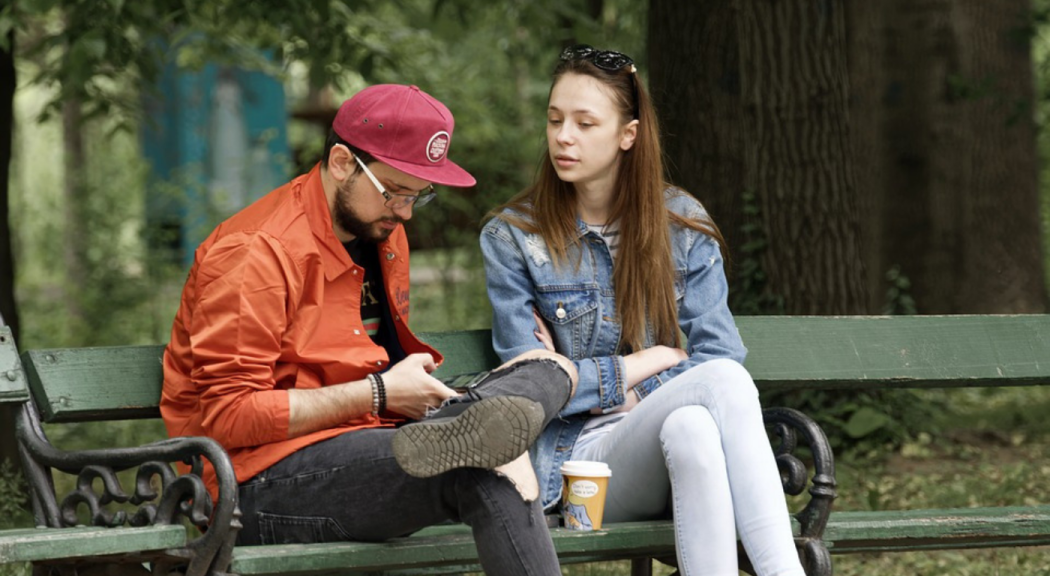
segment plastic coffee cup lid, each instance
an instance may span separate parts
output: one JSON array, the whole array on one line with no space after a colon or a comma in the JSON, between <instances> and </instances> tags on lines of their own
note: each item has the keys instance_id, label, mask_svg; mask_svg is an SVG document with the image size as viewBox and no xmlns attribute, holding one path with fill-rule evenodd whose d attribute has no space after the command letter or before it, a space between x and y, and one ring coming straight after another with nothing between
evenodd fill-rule
<instances>
[{"instance_id":1,"label":"plastic coffee cup lid","mask_svg":"<svg viewBox=\"0 0 1050 576\"><path fill-rule=\"evenodd\" d=\"M562 474L576 476L611 477L611 471L608 465L603 462L578 460L576 461L568 461L563 464L560 470Z\"/></svg>"}]
</instances>

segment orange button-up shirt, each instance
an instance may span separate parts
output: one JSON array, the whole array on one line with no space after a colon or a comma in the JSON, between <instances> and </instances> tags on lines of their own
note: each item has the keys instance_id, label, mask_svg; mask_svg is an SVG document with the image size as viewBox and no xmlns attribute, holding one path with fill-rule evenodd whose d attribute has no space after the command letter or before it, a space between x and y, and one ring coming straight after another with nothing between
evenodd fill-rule
<instances>
[{"instance_id":1,"label":"orange button-up shirt","mask_svg":"<svg viewBox=\"0 0 1050 576\"><path fill-rule=\"evenodd\" d=\"M355 429L391 426L397 421L364 414L340 426L289 439L289 389L309 389L363 379L367 374L389 368L387 350L374 344L365 331L360 314L364 269L356 265L335 235L318 165L312 170L257 201L221 224L197 249L164 356L164 382L160 408L169 436L209 436L220 442L231 456L238 482L245 481L303 447ZM398 338L405 353L428 352L440 363L443 358L409 331L409 251L404 229L399 227L378 247L386 293ZM218 486L210 466L206 466L204 479L214 498Z\"/></svg>"}]
</instances>

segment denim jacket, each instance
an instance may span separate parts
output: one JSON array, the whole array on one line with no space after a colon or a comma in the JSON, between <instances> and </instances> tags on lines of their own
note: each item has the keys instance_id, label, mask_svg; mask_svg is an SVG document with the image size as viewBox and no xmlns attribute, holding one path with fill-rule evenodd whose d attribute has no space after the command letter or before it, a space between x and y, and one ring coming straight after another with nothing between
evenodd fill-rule
<instances>
[{"instance_id":1,"label":"denim jacket","mask_svg":"<svg viewBox=\"0 0 1050 576\"><path fill-rule=\"evenodd\" d=\"M560 466L571 457L574 445L593 407L608 413L625 403L625 364L618 346L621 328L616 320L612 255L603 239L577 220L580 245L569 249L567 262L556 268L541 236L527 233L496 217L485 225L480 240L486 268L488 294L494 308L493 343L496 353L505 361L531 349L543 347L536 337L533 309L538 310L551 331L556 349L573 361L579 372L578 390L557 419L553 420L530 451L541 487L545 510L557 505L562 485ZM676 274L675 289L680 327L686 337L687 360L636 385L640 400L673 377L698 364L717 358L730 358L742 363L747 354L727 305L727 287L722 258L717 241L700 232L672 224L671 241ZM689 218L704 218L706 213L700 203L685 192L672 188L665 192L667 209ZM645 336L646 348L654 345L650 327Z\"/></svg>"}]
</instances>

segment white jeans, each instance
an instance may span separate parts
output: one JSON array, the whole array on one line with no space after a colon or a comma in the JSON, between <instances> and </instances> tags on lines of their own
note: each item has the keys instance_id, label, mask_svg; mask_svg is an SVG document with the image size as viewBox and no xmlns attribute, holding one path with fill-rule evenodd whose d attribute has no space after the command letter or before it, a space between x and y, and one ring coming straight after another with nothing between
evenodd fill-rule
<instances>
[{"instance_id":1,"label":"white jeans","mask_svg":"<svg viewBox=\"0 0 1050 576\"><path fill-rule=\"evenodd\" d=\"M632 521L666 517L670 496L675 527L679 567L684 576L713 575L738 576L736 536L737 532L759 576L805 576L794 543L780 478L763 423L757 390L748 372L736 361L721 359L701 364L673 378L643 400L611 432L579 453L574 451L572 459L606 461L612 470L604 520L609 522Z\"/></svg>"}]
</instances>

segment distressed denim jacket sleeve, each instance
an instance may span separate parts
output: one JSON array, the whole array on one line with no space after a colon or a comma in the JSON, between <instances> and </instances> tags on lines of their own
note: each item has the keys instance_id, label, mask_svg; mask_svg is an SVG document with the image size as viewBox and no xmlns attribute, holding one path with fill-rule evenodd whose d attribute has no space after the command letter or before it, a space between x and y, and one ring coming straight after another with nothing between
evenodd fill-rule
<instances>
[{"instance_id":1,"label":"distressed denim jacket sleeve","mask_svg":"<svg viewBox=\"0 0 1050 576\"><path fill-rule=\"evenodd\" d=\"M507 361L526 351L544 347L535 335L536 325L532 310L546 304L536 300L534 273L553 274L553 264L549 261L538 264L525 255L530 236L500 219L494 219L485 226L480 238L481 248L484 259L488 295L493 306L493 343L495 351L502 361ZM596 406L607 412L623 404L625 399L624 379L625 369L623 357L616 355L572 359L580 375L576 393L562 412L563 416L588 412Z\"/></svg>"},{"instance_id":2,"label":"distressed denim jacket sleeve","mask_svg":"<svg viewBox=\"0 0 1050 576\"><path fill-rule=\"evenodd\" d=\"M638 384L635 388L640 399L651 393L664 382L701 363L718 358L729 358L743 364L747 351L741 339L727 302L728 289L723 260L718 243L712 238L700 232L677 230L675 236L675 255L684 283L683 295L679 303L679 325L686 337L686 351L689 357L670 369L653 376ZM691 243L681 236L688 235Z\"/></svg>"}]
</instances>

